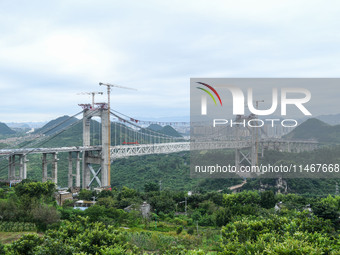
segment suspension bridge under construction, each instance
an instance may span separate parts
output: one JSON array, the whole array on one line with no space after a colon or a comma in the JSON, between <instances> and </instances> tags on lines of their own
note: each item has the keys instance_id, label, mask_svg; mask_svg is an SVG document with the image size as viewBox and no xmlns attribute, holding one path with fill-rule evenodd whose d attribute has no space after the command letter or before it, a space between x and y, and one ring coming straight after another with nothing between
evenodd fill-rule
<instances>
[{"instance_id":1,"label":"suspension bridge under construction","mask_svg":"<svg viewBox=\"0 0 340 255\"><path fill-rule=\"evenodd\" d=\"M153 122L140 121L110 109L109 103L98 103L80 104L82 111L71 117L83 116L78 121L51 135L43 135L22 148L6 149L0 150L0 156L8 160L8 180L18 182L27 178L27 154L42 154L42 181L52 180L57 185L58 171L58 153L68 153L68 188L77 187L87 189L95 185L103 188L110 187L111 164L115 159L141 155L174 153L183 151L217 149L235 149L235 164L238 168L242 164L256 165L258 155L263 153L267 149L291 152L297 152L314 150L319 144L315 141L305 141L287 140L276 138L267 138L262 135L258 136L258 131L252 130L231 135L223 135L223 139L217 141L208 139L193 143L182 137L175 137L147 128L146 125ZM40 147L50 139L56 137L67 129L82 122L82 130L83 146L49 148ZM91 118L100 118L100 145L91 144ZM189 123L182 122L162 123L157 124L165 124L174 126L189 125ZM190 133L198 130L197 126L191 126ZM111 134L111 126L114 122L114 134ZM52 164L52 171L47 170ZM58 124L58 126L63 124L66 120ZM53 125L50 130L57 127Z\"/></svg>"}]
</instances>

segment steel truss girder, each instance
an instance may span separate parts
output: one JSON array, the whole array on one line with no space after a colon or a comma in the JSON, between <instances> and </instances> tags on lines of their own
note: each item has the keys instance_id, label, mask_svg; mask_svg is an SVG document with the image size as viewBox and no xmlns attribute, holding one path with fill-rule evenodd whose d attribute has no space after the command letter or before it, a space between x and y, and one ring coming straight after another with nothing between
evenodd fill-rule
<instances>
[{"instance_id":1,"label":"steel truss girder","mask_svg":"<svg viewBox=\"0 0 340 255\"><path fill-rule=\"evenodd\" d=\"M232 140L228 141L204 141L186 142L166 143L152 144L130 145L120 145L111 147L111 155L112 159L125 158L125 157L134 156L154 154L174 153L176 152L194 150L224 149L238 149L251 148L252 144L251 140ZM299 148L299 151L313 150L317 147L318 143L314 141L292 141L277 139L262 139L258 141L259 147L268 148L272 148L281 150L285 151L289 151L291 147L295 148Z\"/></svg>"}]
</instances>

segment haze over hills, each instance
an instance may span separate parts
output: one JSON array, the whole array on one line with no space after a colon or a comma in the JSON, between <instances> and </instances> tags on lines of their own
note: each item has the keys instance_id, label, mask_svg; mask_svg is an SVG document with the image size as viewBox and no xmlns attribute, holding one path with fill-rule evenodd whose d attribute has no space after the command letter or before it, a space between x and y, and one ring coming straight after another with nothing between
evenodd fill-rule
<instances>
[{"instance_id":1,"label":"haze over hills","mask_svg":"<svg viewBox=\"0 0 340 255\"><path fill-rule=\"evenodd\" d=\"M340 125L336 125L332 126L320 120L315 118L311 118L302 123L292 131L288 134L283 137L289 139L306 140L310 140L314 139L322 143L340 143Z\"/></svg>"},{"instance_id":2,"label":"haze over hills","mask_svg":"<svg viewBox=\"0 0 340 255\"><path fill-rule=\"evenodd\" d=\"M28 129L31 127L26 123L15 123L11 122L13 123L6 123L7 126L11 128L24 129Z\"/></svg>"},{"instance_id":3,"label":"haze over hills","mask_svg":"<svg viewBox=\"0 0 340 255\"><path fill-rule=\"evenodd\" d=\"M48 122L10 122L6 123L7 126L11 128L19 128L23 129L28 128L33 128L35 129L40 128L46 124Z\"/></svg>"}]
</instances>

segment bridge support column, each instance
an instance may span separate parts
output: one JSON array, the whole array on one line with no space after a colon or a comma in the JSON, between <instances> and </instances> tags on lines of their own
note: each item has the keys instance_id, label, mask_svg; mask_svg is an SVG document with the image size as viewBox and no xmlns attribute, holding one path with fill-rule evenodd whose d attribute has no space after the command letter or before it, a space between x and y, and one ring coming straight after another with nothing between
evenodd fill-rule
<instances>
[{"instance_id":1,"label":"bridge support column","mask_svg":"<svg viewBox=\"0 0 340 255\"><path fill-rule=\"evenodd\" d=\"M58 166L58 161L59 159L57 157L57 153L53 153L52 156L53 154L52 169L52 182L56 184L57 184L57 180Z\"/></svg>"},{"instance_id":2,"label":"bridge support column","mask_svg":"<svg viewBox=\"0 0 340 255\"><path fill-rule=\"evenodd\" d=\"M42 175L42 182L46 182L47 180L47 153L43 153L42 156L42 172L43 170Z\"/></svg>"},{"instance_id":3,"label":"bridge support column","mask_svg":"<svg viewBox=\"0 0 340 255\"><path fill-rule=\"evenodd\" d=\"M76 159L76 187L80 187L80 152L78 152L80 151L76 152L76 156L77 154Z\"/></svg>"},{"instance_id":4,"label":"bridge support column","mask_svg":"<svg viewBox=\"0 0 340 255\"><path fill-rule=\"evenodd\" d=\"M43 153L42 156L42 181L45 182L49 179L51 179L53 183L57 184L57 179L58 165L58 161L59 159L57 157L58 153L57 152L54 152L50 153ZM52 177L48 177L47 169L48 163L47 156L48 154L52 154Z\"/></svg>"},{"instance_id":5,"label":"bridge support column","mask_svg":"<svg viewBox=\"0 0 340 255\"><path fill-rule=\"evenodd\" d=\"M27 177L27 161L28 163L26 156L27 155L19 155L20 167L19 173L20 179L26 179Z\"/></svg>"},{"instance_id":6,"label":"bridge support column","mask_svg":"<svg viewBox=\"0 0 340 255\"><path fill-rule=\"evenodd\" d=\"M10 180L13 179L17 178L16 177L16 175L15 170L16 172L15 165L15 155L11 155L9 156L8 169L8 176Z\"/></svg>"},{"instance_id":7,"label":"bridge support column","mask_svg":"<svg viewBox=\"0 0 340 255\"><path fill-rule=\"evenodd\" d=\"M73 176L72 161L72 152L69 152L68 163L68 188L72 188L73 186Z\"/></svg>"},{"instance_id":8,"label":"bridge support column","mask_svg":"<svg viewBox=\"0 0 340 255\"><path fill-rule=\"evenodd\" d=\"M72 152L69 152L68 163L68 187L71 188L73 187L73 178L74 176L76 181L75 185L78 189L80 186L80 153L78 150L76 153L76 174L73 174L73 163Z\"/></svg>"},{"instance_id":9,"label":"bridge support column","mask_svg":"<svg viewBox=\"0 0 340 255\"><path fill-rule=\"evenodd\" d=\"M86 162L88 157L88 153L90 152L84 151L83 153L82 164L83 174L82 187L83 189L87 189L89 188L90 176L90 170Z\"/></svg>"}]
</instances>

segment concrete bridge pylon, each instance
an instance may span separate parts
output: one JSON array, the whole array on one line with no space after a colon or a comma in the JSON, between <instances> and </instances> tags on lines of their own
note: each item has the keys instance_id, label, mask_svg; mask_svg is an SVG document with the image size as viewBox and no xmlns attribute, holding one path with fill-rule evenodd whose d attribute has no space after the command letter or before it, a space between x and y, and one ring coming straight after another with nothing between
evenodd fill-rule
<instances>
[{"instance_id":1,"label":"concrete bridge pylon","mask_svg":"<svg viewBox=\"0 0 340 255\"><path fill-rule=\"evenodd\" d=\"M90 131L91 117L99 117L101 120L101 150L87 151L83 151L82 167L83 171L83 175L82 188L88 188L95 180L100 187L109 187L110 185L108 175L108 170L110 162L108 157L110 148L111 140L109 133L109 111L105 103L102 107L93 109L84 109L83 116L83 146L86 147L91 146L90 143L91 132ZM99 165L99 169L98 167L97 170L94 169L94 165Z\"/></svg>"}]
</instances>

